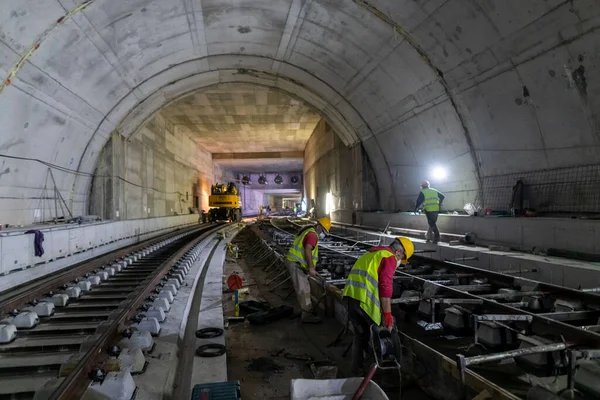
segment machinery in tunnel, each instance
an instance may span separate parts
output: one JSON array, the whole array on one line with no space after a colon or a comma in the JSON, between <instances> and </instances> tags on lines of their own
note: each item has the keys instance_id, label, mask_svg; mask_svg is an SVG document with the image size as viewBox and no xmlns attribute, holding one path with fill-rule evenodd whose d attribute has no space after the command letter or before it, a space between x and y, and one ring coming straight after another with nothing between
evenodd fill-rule
<instances>
[{"instance_id":1,"label":"machinery in tunnel","mask_svg":"<svg viewBox=\"0 0 600 400\"><path fill-rule=\"evenodd\" d=\"M208 217L211 222L222 221L241 221L242 215L242 203L240 194L238 189L234 182L230 182L226 185L217 183L211 186L211 194L209 198L209 207L211 207L208 214Z\"/></svg>"}]
</instances>

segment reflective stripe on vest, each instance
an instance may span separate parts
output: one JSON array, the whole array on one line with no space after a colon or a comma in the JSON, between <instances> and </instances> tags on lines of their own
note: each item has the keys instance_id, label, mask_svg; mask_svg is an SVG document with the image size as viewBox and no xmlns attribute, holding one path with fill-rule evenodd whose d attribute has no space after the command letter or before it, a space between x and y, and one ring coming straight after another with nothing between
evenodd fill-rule
<instances>
[{"instance_id":1,"label":"reflective stripe on vest","mask_svg":"<svg viewBox=\"0 0 600 400\"><path fill-rule=\"evenodd\" d=\"M378 281L378 270L381 263L382 259L395 256L388 250L377 250L379 251L369 252L363 255L356 261L349 274L343 292L343 296L351 297L361 302L361 307L365 312L372 319L375 324L380 325L381 321L381 308L379 296Z\"/></svg>"},{"instance_id":2,"label":"reflective stripe on vest","mask_svg":"<svg viewBox=\"0 0 600 400\"><path fill-rule=\"evenodd\" d=\"M424 196L423 207L425 211L435 212L439 212L439 200L438 193L436 190L429 188L425 189L422 189L421 192Z\"/></svg>"},{"instance_id":3,"label":"reflective stripe on vest","mask_svg":"<svg viewBox=\"0 0 600 400\"><path fill-rule=\"evenodd\" d=\"M286 259L290 261L299 263L304 269L308 269L307 263L304 258L304 250L303 241L306 235L310 232L313 232L316 236L316 230L311 228L296 237L292 245L287 254ZM312 251L312 261L315 268L318 261L318 246L315 246Z\"/></svg>"}]
</instances>

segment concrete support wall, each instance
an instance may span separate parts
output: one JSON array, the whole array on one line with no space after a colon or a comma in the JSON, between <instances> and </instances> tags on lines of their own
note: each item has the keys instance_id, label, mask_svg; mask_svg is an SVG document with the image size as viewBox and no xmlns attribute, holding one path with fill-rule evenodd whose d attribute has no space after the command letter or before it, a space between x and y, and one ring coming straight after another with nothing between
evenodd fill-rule
<instances>
[{"instance_id":1,"label":"concrete support wall","mask_svg":"<svg viewBox=\"0 0 600 400\"><path fill-rule=\"evenodd\" d=\"M305 148L304 171L305 194L308 210L312 207L311 200L315 200L316 204L317 216L326 216L326 193L332 193L333 209L332 215L342 215L349 217L355 210L374 210L380 207L378 184L373 173L367 156L360 144L350 147L346 147L339 137L323 119L315 129Z\"/></svg>"},{"instance_id":2,"label":"concrete support wall","mask_svg":"<svg viewBox=\"0 0 600 400\"><path fill-rule=\"evenodd\" d=\"M259 207L266 205L266 196L262 192L255 190L250 189L244 186L245 185L241 185L241 190L240 188L242 199L242 214L246 216L250 216L257 215L259 211Z\"/></svg>"},{"instance_id":3,"label":"concrete support wall","mask_svg":"<svg viewBox=\"0 0 600 400\"><path fill-rule=\"evenodd\" d=\"M213 168L211 154L195 143L192 138L176 129L158 113L128 140L116 133L112 134L99 159L91 191L90 202L90 213L108 219L128 219L163 216L189 213L189 208L208 209L208 198L213 180Z\"/></svg>"},{"instance_id":4,"label":"concrete support wall","mask_svg":"<svg viewBox=\"0 0 600 400\"><path fill-rule=\"evenodd\" d=\"M0 292L9 288L31 280L34 277L40 277L60 270L69 266L126 246L167 232L174 229L196 224L198 220L198 215L187 215L140 219L125 221L112 221L81 225L71 225L57 226L48 228L38 227L44 234L43 247L45 251L43 257L36 257L34 250L34 234L25 234L21 231L4 232L0 234Z\"/></svg>"},{"instance_id":5,"label":"concrete support wall","mask_svg":"<svg viewBox=\"0 0 600 400\"><path fill-rule=\"evenodd\" d=\"M441 214L438 219L437 225L441 232L447 233L464 234L468 232L474 232L482 243L499 243L526 250L531 250L535 247L544 249L555 248L594 254L600 254L600 221L559 218L521 218L499 217L475 217ZM427 230L427 223L425 215L412 215L405 213L357 213L357 224L384 229L387 226L423 230ZM352 223L350 218L342 216L340 218L334 217L338 222Z\"/></svg>"}]
</instances>

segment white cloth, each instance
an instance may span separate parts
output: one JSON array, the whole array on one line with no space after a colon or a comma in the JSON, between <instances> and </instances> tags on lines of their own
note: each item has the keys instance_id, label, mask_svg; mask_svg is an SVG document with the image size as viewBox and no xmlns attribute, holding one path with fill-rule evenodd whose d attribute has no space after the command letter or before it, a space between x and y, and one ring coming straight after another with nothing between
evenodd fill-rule
<instances>
[{"instance_id":1,"label":"white cloth","mask_svg":"<svg viewBox=\"0 0 600 400\"><path fill-rule=\"evenodd\" d=\"M304 273L298 264L288 260L287 259L285 264L287 268L291 278L297 297L298 302L302 310L306 312L311 312L312 310L311 291L307 273Z\"/></svg>"}]
</instances>

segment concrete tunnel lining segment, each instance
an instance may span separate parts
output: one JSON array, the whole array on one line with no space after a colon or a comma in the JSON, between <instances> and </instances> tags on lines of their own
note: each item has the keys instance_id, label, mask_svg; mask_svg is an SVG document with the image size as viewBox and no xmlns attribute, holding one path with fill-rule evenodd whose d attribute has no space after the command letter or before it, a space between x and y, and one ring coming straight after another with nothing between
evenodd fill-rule
<instances>
[{"instance_id":1,"label":"concrete tunnel lining segment","mask_svg":"<svg viewBox=\"0 0 600 400\"><path fill-rule=\"evenodd\" d=\"M521 7L476 5L460 0L453 0L429 7L407 2L390 4L383 0L370 2L318 1L242 1L233 7L215 1L187 2L144 0L125 3L95 0L69 18L63 18L82 4L67 0L48 3L33 0L27 3L14 1L7 4L2 31L0 73L7 77L16 64L21 68L0 96L0 118L7 123L0 137L0 147L18 156L37 158L91 175L104 143L115 129L135 129L128 121L141 120L147 109L156 109L169 101L165 85L199 73L213 83L233 81L237 69L272 74L277 78L248 77L248 81L275 86L290 93L301 92L294 82L313 91L299 96L322 112L347 144L360 139L374 167L385 208L403 207L433 160L448 164L455 179L441 189L457 193L457 204L471 199L481 190L477 170L485 177L509 173L598 162L599 154L594 125L597 85L590 77L599 56L591 47L597 36L597 6L582 0L572 7L566 2L547 3L535 0ZM34 198L43 187L43 167L14 162L2 179L3 219L27 219L33 210L32 201L19 202L8 197ZM68 193L76 213L86 209L90 179L66 175L58 177L61 192ZM554 72L569 62L572 70L586 71L587 90L564 89L561 75ZM532 100L516 102L525 84ZM39 131L50 146L36 144L42 136L26 134ZM567 125L573 133L567 137L558 133ZM18 61L33 46L34 50L23 64ZM371 10L386 10L384 19ZM406 36L398 38L398 26ZM538 74L549 68L554 74ZM463 135L468 128L470 141Z\"/></svg>"}]
</instances>

